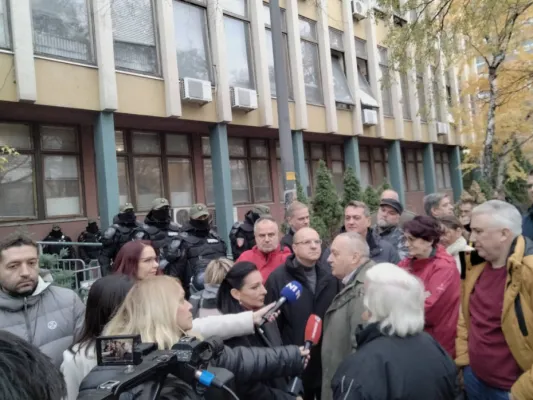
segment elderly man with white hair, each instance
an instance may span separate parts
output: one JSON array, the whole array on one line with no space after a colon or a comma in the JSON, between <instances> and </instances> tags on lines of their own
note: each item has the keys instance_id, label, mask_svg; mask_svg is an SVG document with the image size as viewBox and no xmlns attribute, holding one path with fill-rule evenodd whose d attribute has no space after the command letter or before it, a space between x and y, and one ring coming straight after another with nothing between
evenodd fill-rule
<instances>
[{"instance_id":1,"label":"elderly man with white hair","mask_svg":"<svg viewBox=\"0 0 533 400\"><path fill-rule=\"evenodd\" d=\"M498 200L491 200L473 208L471 220L471 239L474 243L477 253L484 261L475 258L476 254L467 257L466 275L462 297L462 314L458 324L456 347L456 364L463 368L465 388L469 400L483 400L502 399L529 400L533 398L533 242L522 235L522 219L517 209L511 204Z\"/></svg>"},{"instance_id":2,"label":"elderly man with white hair","mask_svg":"<svg viewBox=\"0 0 533 400\"><path fill-rule=\"evenodd\" d=\"M424 332L424 307L425 297L423 284L414 276L397 266L389 263L380 263L366 271L364 302L366 308L364 317L369 324L357 335L357 351L345 359L338 369L332 381L333 399L337 400L382 399L401 399L424 400L434 399L455 400L460 393L457 370L452 360L444 349L428 334Z\"/></svg>"}]
</instances>

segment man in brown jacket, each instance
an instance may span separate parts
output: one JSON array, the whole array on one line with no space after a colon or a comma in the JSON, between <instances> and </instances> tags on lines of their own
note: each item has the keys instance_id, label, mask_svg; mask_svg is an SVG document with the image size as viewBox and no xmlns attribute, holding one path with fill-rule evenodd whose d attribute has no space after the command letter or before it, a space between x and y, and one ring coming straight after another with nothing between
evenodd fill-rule
<instances>
[{"instance_id":1,"label":"man in brown jacket","mask_svg":"<svg viewBox=\"0 0 533 400\"><path fill-rule=\"evenodd\" d=\"M469 400L483 400L502 399L529 400L533 398L533 242L521 235L521 217L515 206L499 200L491 200L474 208L471 221L472 237L477 252L467 258L467 268L456 345L456 364L463 369L464 384ZM474 260L479 255L483 260Z\"/></svg>"}]
</instances>

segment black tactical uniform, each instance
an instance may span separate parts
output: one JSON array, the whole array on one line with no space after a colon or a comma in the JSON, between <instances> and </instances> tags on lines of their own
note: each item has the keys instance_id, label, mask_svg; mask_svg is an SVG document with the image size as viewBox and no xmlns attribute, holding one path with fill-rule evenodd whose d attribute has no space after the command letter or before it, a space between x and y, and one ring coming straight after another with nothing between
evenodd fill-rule
<instances>
[{"instance_id":1,"label":"black tactical uniform","mask_svg":"<svg viewBox=\"0 0 533 400\"><path fill-rule=\"evenodd\" d=\"M165 271L169 275L174 276L180 279L188 297L190 293L193 293L204 289L204 275L206 267L211 260L227 256L227 248L225 243L214 230L210 228L209 213L206 206L202 204L196 204L191 207L189 214L191 220L184 226L177 239L172 241L169 248L172 257L168 257L169 263Z\"/></svg>"},{"instance_id":2,"label":"black tactical uniform","mask_svg":"<svg viewBox=\"0 0 533 400\"><path fill-rule=\"evenodd\" d=\"M52 244L48 245L43 245L43 254L54 254L63 259L73 259L76 257L75 252L72 246L61 245L57 244ZM43 240L45 242L72 242L72 240L68 235L64 235L59 225L54 225L52 229L49 233Z\"/></svg>"},{"instance_id":3,"label":"black tactical uniform","mask_svg":"<svg viewBox=\"0 0 533 400\"><path fill-rule=\"evenodd\" d=\"M96 221L90 220L85 230L79 236L77 241L80 243L100 243L101 237L101 232ZM85 246L79 245L78 250L79 258L83 260L85 264L89 264L93 260L98 260L100 252L100 247L92 246Z\"/></svg>"},{"instance_id":4,"label":"black tactical uniform","mask_svg":"<svg viewBox=\"0 0 533 400\"><path fill-rule=\"evenodd\" d=\"M243 222L237 222L233 225L229 235L233 258L235 261L239 258L241 254L248 250L252 249L255 245L254 226L255 222L261 217L265 215L269 215L270 211L269 207L262 205L258 205L246 213L245 218Z\"/></svg>"},{"instance_id":5,"label":"black tactical uniform","mask_svg":"<svg viewBox=\"0 0 533 400\"><path fill-rule=\"evenodd\" d=\"M102 247L98 258L103 276L111 273L111 267L112 263L122 246L128 242L134 240L148 240L148 235L142 228L143 224L137 221L132 204L126 203L119 214L113 218L113 224L103 234L101 239Z\"/></svg>"}]
</instances>

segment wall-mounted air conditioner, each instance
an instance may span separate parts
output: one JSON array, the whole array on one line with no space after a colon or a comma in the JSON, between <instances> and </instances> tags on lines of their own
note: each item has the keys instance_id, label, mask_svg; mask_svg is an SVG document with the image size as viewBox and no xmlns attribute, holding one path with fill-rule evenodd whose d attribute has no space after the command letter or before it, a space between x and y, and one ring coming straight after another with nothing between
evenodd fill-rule
<instances>
[{"instance_id":1,"label":"wall-mounted air conditioner","mask_svg":"<svg viewBox=\"0 0 533 400\"><path fill-rule=\"evenodd\" d=\"M204 104L212 102L212 93L211 82L192 78L184 78L180 83L180 88L181 96L182 100L186 101L200 104Z\"/></svg>"},{"instance_id":2,"label":"wall-mounted air conditioner","mask_svg":"<svg viewBox=\"0 0 533 400\"><path fill-rule=\"evenodd\" d=\"M358 20L358 21L366 18L368 13L368 11L367 0L352 0L352 12L354 19Z\"/></svg>"},{"instance_id":3,"label":"wall-mounted air conditioner","mask_svg":"<svg viewBox=\"0 0 533 400\"><path fill-rule=\"evenodd\" d=\"M254 90L244 88L236 87L231 87L231 100L232 108L244 110L249 111L254 110L258 108L257 96L257 92Z\"/></svg>"},{"instance_id":4,"label":"wall-mounted air conditioner","mask_svg":"<svg viewBox=\"0 0 533 400\"><path fill-rule=\"evenodd\" d=\"M382 6L380 5L378 0L370 0L372 3L372 8L380 13L385 14L387 14L387 10Z\"/></svg>"},{"instance_id":5,"label":"wall-mounted air conditioner","mask_svg":"<svg viewBox=\"0 0 533 400\"><path fill-rule=\"evenodd\" d=\"M367 109L363 109L362 111L363 117L363 125L372 126L377 125L378 121L378 117L377 112L376 110Z\"/></svg>"},{"instance_id":6,"label":"wall-mounted air conditioner","mask_svg":"<svg viewBox=\"0 0 533 400\"><path fill-rule=\"evenodd\" d=\"M173 208L172 211L172 218L175 223L177 223L182 226L189 221L189 208L184 207L182 208Z\"/></svg>"},{"instance_id":7,"label":"wall-mounted air conditioner","mask_svg":"<svg viewBox=\"0 0 533 400\"><path fill-rule=\"evenodd\" d=\"M436 127L438 136L439 135L448 135L449 133L449 127L448 123L442 122L436 122Z\"/></svg>"}]
</instances>

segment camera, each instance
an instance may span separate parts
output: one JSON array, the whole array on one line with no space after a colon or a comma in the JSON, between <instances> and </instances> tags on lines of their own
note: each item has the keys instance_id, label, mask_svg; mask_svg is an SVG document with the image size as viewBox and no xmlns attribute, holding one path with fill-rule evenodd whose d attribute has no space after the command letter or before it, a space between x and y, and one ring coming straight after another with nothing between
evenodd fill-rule
<instances>
[{"instance_id":1,"label":"camera","mask_svg":"<svg viewBox=\"0 0 533 400\"><path fill-rule=\"evenodd\" d=\"M96 400L105 400L118 399L120 394L148 382L153 383L154 387L150 388L150 393L153 393L153 399L157 399L167 376L171 374L188 385L199 395L203 395L209 387L224 388L233 378L233 374L225 369L217 368L208 368L209 362L219 356L224 348L223 341L217 338L201 341L194 337L184 336L169 350L158 350L156 343L143 343L139 335L123 335L119 336L102 336L97 338L96 343L97 360L99 369L109 369L113 374L112 378L104 382L85 399Z\"/></svg>"}]
</instances>

